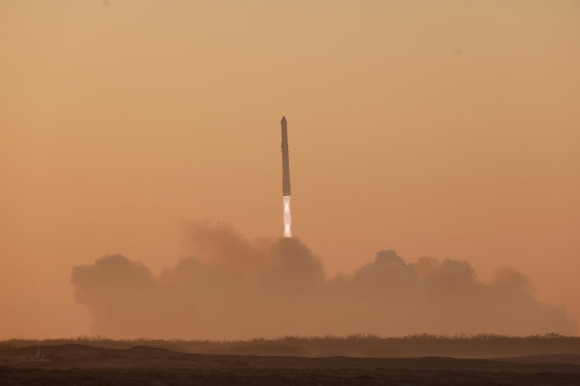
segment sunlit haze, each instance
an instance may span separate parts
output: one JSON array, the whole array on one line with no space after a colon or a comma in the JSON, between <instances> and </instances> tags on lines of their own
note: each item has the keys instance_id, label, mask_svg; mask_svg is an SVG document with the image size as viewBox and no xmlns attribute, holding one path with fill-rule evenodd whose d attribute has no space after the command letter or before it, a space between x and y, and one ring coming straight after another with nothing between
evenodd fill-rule
<instances>
[{"instance_id":1,"label":"sunlit haze","mask_svg":"<svg viewBox=\"0 0 580 386\"><path fill-rule=\"evenodd\" d=\"M577 335L580 318L580 100L580 2L573 0L525 1L503 0L226 1L152 0L1 0L0 11L0 339L62 337L84 335L237 338L291 334L378 334L492 332L515 334L554 332ZM292 236L284 239L279 119L287 118L292 185Z\"/></svg>"}]
</instances>

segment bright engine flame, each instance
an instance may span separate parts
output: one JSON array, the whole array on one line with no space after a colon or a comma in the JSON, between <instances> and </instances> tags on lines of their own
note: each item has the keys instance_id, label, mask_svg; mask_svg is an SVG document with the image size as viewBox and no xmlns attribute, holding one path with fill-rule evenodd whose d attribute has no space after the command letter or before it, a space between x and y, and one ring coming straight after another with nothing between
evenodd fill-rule
<instances>
[{"instance_id":1,"label":"bright engine flame","mask_svg":"<svg viewBox=\"0 0 580 386\"><path fill-rule=\"evenodd\" d=\"M283 208L284 230L284 237L292 237L291 224L291 219L290 200L291 196L283 196Z\"/></svg>"}]
</instances>

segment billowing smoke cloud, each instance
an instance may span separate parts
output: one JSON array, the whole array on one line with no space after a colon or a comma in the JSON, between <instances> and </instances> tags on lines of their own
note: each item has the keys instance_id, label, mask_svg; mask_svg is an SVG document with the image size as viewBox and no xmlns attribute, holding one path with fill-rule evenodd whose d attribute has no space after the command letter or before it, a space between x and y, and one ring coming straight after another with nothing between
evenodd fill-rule
<instances>
[{"instance_id":1,"label":"billowing smoke cloud","mask_svg":"<svg viewBox=\"0 0 580 386\"><path fill-rule=\"evenodd\" d=\"M505 270L500 272L488 283L479 282L468 262L423 258L415 263L407 263L392 250L378 252L375 259L351 274L326 278L321 260L296 238L246 240L231 227L198 222L187 226L186 240L192 256L182 260L174 267L166 269L159 277L154 277L148 268L121 255L111 255L98 259L93 265L74 267L72 275L76 301L88 307L93 316L92 333L110 337L206 338L229 339L290 335L343 335L355 333L369 333L387 336L419 333L456 334L494 333L516 335L552 333L573 334L577 328L576 323L567 318L563 308L541 304L534 298L532 285L526 277L515 271Z\"/></svg>"}]
</instances>

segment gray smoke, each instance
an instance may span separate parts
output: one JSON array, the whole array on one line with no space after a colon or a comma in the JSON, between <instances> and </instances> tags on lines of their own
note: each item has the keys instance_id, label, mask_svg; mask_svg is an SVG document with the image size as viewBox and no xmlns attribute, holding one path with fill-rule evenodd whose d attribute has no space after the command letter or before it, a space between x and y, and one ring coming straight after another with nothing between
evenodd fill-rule
<instances>
[{"instance_id":1,"label":"gray smoke","mask_svg":"<svg viewBox=\"0 0 580 386\"><path fill-rule=\"evenodd\" d=\"M322 262L297 238L246 240L231 227L200 222L187 226L185 242L192 254L155 278L145 265L117 254L98 258L93 265L74 267L71 280L75 288L75 299L89 309L93 316L92 333L114 338L134 338L138 337L236 339L290 335L344 335L356 333L368 333L387 336L421 333L446 334L465 334L490 333L516 335L541 334L548 332L574 334L578 324L566 317L564 308L541 304L534 298L533 287L527 277L515 271L503 269L488 283L479 282L469 262L423 258L415 263L407 263L392 250L379 251L372 262L367 263L352 274L326 278Z\"/></svg>"}]
</instances>

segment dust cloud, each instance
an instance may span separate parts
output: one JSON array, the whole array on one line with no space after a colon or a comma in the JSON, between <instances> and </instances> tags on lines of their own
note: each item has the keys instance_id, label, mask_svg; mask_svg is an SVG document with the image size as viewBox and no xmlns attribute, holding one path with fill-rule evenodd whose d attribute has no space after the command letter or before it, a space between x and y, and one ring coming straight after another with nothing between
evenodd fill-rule
<instances>
[{"instance_id":1,"label":"dust cloud","mask_svg":"<svg viewBox=\"0 0 580 386\"><path fill-rule=\"evenodd\" d=\"M113 338L136 338L141 337L199 339L237 339L291 335L340 335L363 333L391 336L419 333L448 334L490 333L516 335L541 334L548 332L575 334L578 324L567 317L563 307L541 304L535 299L532 285L527 277L513 270L502 270L488 283L479 281L470 264L463 261L422 258L414 263L408 263L391 250L379 251L375 258L351 274L326 277L321 259L314 255L305 244L296 238L247 240L229 225L214 225L208 222L193 222L186 227L184 239L190 255L155 277L147 267L120 254L104 256L91 265L74 267L71 280L75 290L75 299L88 308L94 318L90 333Z\"/></svg>"}]
</instances>

